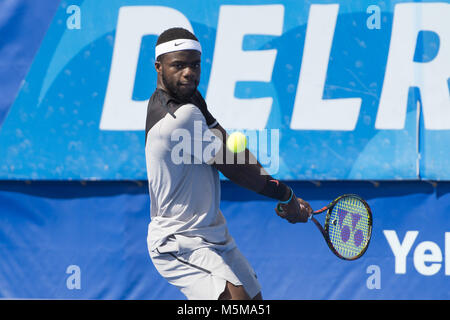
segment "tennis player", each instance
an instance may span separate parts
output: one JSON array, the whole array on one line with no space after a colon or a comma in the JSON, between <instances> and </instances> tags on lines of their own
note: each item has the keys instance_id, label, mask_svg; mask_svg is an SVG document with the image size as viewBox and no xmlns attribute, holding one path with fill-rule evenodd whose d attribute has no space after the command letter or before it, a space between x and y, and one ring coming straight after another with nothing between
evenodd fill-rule
<instances>
[{"instance_id":1,"label":"tennis player","mask_svg":"<svg viewBox=\"0 0 450 320\"><path fill-rule=\"evenodd\" d=\"M147 110L145 151L151 206L151 220L149 224L147 241L149 254L158 272L170 283L178 288L189 299L262 299L260 284L252 267L239 250L227 227L226 221L220 209L220 188L219 171L232 181L243 187L281 202L282 212L275 210L278 215L292 223L306 222L312 210L308 203L296 197L291 188L267 174L249 151L245 150L245 163L227 160L236 158L225 146L227 133L210 113L204 100L197 89L200 80L201 46L195 35L183 28L172 28L165 31L159 36L155 49L155 66L157 74L157 87L149 101ZM189 146L180 150L180 137L189 137ZM212 152L204 152L205 148L211 148L211 137L218 138ZM173 161L181 152L183 161Z\"/></svg>"}]
</instances>

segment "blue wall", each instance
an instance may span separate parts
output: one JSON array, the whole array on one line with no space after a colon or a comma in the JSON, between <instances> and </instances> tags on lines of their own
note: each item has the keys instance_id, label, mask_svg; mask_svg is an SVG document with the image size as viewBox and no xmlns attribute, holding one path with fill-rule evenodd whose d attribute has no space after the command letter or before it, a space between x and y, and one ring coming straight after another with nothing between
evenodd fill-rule
<instances>
[{"instance_id":1,"label":"blue wall","mask_svg":"<svg viewBox=\"0 0 450 320\"><path fill-rule=\"evenodd\" d=\"M296 193L310 202L314 208L319 208L338 195L349 192L356 192L367 199L374 212L374 229L372 241L366 254L360 259L352 262L340 260L331 253L321 235L312 223L291 225L277 216L274 211L275 202L238 187L230 182L221 182L223 191L221 208L228 222L231 234L253 266L262 285L264 299L449 299L449 265L448 256L450 236L449 232L450 184L442 182L436 185L424 182L323 182L318 185L308 182L291 182ZM183 295L170 285L157 273L147 253L146 238L149 219L149 200L146 182L0 182L0 242L2 246L0 269L0 296L4 298L97 299L184 299ZM397 274L395 257L385 235L387 229L395 232L401 244L407 232L420 231L406 256L405 274ZM420 258L420 244L426 241L433 241L442 254L441 268L433 275L423 275L413 261ZM75 275L79 275L80 290L70 287ZM77 274L71 269L72 265L79 267ZM443 243L447 232L447 244Z\"/></svg>"},{"instance_id":2,"label":"blue wall","mask_svg":"<svg viewBox=\"0 0 450 320\"><path fill-rule=\"evenodd\" d=\"M9 1L4 6L3 48L0 53L4 64L1 117L10 109L0 131L0 179L67 180L145 180L144 135L146 104L156 85L153 54L157 35L173 23L194 30L202 44L202 74L199 89L204 95L212 113L228 131L239 129L259 139L249 139L249 148L272 173L285 180L380 180L419 179L450 180L449 161L450 103L448 85L450 66L447 57L450 53L450 4L444 2L395 0L379 2L375 11L370 9L374 2L368 0L356 2L322 0L312 4L291 0L275 2L269 0L229 1L196 0L194 5L185 1L127 0L63 1L55 9L56 2L45 2L38 11L29 1ZM40 16L40 9L47 6L49 10ZM30 52L37 52L32 65Z\"/></svg>"}]
</instances>

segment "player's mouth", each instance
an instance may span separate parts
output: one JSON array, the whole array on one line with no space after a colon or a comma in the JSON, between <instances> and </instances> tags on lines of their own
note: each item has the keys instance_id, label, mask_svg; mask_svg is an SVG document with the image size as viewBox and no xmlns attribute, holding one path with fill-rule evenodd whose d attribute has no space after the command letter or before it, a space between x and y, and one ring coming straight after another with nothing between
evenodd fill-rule
<instances>
[{"instance_id":1,"label":"player's mouth","mask_svg":"<svg viewBox=\"0 0 450 320\"><path fill-rule=\"evenodd\" d=\"M191 81L193 82L183 82L179 83L179 86L186 87L195 87L196 83L195 85L195 82Z\"/></svg>"},{"instance_id":2,"label":"player's mouth","mask_svg":"<svg viewBox=\"0 0 450 320\"><path fill-rule=\"evenodd\" d=\"M179 83L178 87L180 91L186 93L190 93L196 90L197 86L198 85L194 82L181 82L183 83Z\"/></svg>"}]
</instances>

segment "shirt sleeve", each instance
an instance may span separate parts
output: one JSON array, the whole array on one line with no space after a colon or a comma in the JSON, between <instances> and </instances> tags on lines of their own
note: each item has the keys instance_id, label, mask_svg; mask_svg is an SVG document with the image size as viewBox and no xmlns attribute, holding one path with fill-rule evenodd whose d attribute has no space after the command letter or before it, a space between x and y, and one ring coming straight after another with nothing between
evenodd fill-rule
<instances>
[{"instance_id":1,"label":"shirt sleeve","mask_svg":"<svg viewBox=\"0 0 450 320\"><path fill-rule=\"evenodd\" d=\"M204 163L211 164L216 156L222 148L222 141L213 132L209 127L205 116L197 106L193 104L187 104L180 107L175 113L176 117L173 129L171 133L171 147L172 159L175 163L184 162L182 163L199 164Z\"/></svg>"}]
</instances>

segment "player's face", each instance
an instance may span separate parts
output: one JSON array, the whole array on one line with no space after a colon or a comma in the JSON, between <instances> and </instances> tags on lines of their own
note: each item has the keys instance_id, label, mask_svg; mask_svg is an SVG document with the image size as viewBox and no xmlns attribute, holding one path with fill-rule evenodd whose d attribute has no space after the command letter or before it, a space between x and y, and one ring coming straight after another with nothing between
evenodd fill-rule
<instances>
[{"instance_id":1,"label":"player's face","mask_svg":"<svg viewBox=\"0 0 450 320\"><path fill-rule=\"evenodd\" d=\"M158 85L175 97L183 101L188 100L195 92L200 80L200 71L201 53L194 50L187 50L183 51L179 51L163 54L161 61L154 63L159 76L158 79Z\"/></svg>"}]
</instances>

